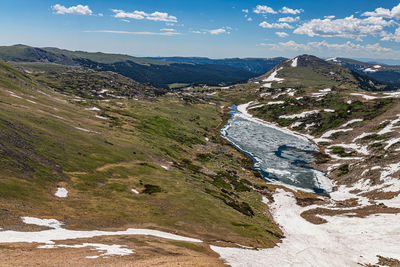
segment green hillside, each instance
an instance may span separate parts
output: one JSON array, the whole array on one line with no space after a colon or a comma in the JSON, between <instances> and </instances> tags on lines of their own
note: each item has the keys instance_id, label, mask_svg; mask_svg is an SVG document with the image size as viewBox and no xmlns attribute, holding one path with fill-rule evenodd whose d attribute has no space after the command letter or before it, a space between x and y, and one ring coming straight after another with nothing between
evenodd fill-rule
<instances>
[{"instance_id":1,"label":"green hillside","mask_svg":"<svg viewBox=\"0 0 400 267\"><path fill-rule=\"evenodd\" d=\"M275 84L275 87L281 87L283 86L297 88L304 88L307 90L317 90L334 87L339 89L352 90L362 89L368 91L374 91L395 90L396 88L389 84L383 83L364 75L362 75L347 68L324 60L314 56L308 55L302 55L295 58L297 63L296 67L292 67L292 63L294 59L285 61L277 65L270 71L254 80L263 82L267 78L275 71L279 69L279 74L277 77L284 79L281 83Z\"/></svg>"},{"instance_id":2,"label":"green hillside","mask_svg":"<svg viewBox=\"0 0 400 267\"><path fill-rule=\"evenodd\" d=\"M9 62L28 62L53 63L70 66L79 66L97 71L112 71L120 74L142 83L149 83L154 86L168 88L170 84L180 83L185 84L208 84L212 85L225 84L230 84L247 81L249 79L259 74L250 71L245 68L226 65L214 64L198 64L181 62L179 63L160 61L117 54L97 53L77 51L71 51L55 48L36 48L23 45L15 45L13 46L4 46L0 47L0 59Z\"/></svg>"},{"instance_id":3,"label":"green hillside","mask_svg":"<svg viewBox=\"0 0 400 267\"><path fill-rule=\"evenodd\" d=\"M217 99L182 99L178 96L161 96L156 98L144 96L139 100L133 100L102 96L83 99L75 97L78 86L67 95L49 89L42 84L44 77L21 72L7 64L0 62L0 194L2 227L6 228L19 223L14 218L21 216L50 217L64 221L68 227L87 229L118 228L126 225L141 226L150 225L154 228L200 238L208 242L215 240L260 246L270 246L279 240L281 233L268 215L267 206L261 202L261 195L250 188L262 182L248 168L248 160L219 137L219 129L225 122ZM60 200L54 196L58 185L69 189L68 197ZM56 78L59 88L69 86L69 79ZM216 101L218 105L210 105L209 101ZM137 190L141 194L134 194L131 189Z\"/></svg>"}]
</instances>

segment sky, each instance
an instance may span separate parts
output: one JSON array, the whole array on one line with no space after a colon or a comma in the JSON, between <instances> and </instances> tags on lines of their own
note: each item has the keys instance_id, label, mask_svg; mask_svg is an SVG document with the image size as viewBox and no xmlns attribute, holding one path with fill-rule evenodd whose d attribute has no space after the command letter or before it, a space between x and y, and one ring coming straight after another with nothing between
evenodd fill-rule
<instances>
[{"instance_id":1,"label":"sky","mask_svg":"<svg viewBox=\"0 0 400 267\"><path fill-rule=\"evenodd\" d=\"M341 57L387 59L400 59L400 0L386 0L276 0L272 1L254 0L148 0L144 1L130 0L0 0L0 45L26 44L37 47L54 47L75 50L129 54L135 56L196 56L216 58L237 57L294 57L300 54L312 54L322 57Z\"/></svg>"}]
</instances>

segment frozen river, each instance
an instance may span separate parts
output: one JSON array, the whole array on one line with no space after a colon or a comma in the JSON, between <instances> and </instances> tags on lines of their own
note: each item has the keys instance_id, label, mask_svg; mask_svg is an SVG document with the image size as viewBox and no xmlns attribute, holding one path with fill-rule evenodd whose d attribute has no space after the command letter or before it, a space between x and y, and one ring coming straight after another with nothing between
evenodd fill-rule
<instances>
[{"instance_id":1,"label":"frozen river","mask_svg":"<svg viewBox=\"0 0 400 267\"><path fill-rule=\"evenodd\" d=\"M316 192L328 192L332 191L332 184L329 178L322 172L307 166L315 160L312 154L318 151L318 147L307 139L288 130L280 129L273 125L254 118L246 112L247 104L236 107L232 106L232 116L225 127L221 131L222 136L228 140L233 144L241 151L252 157L255 163L254 168L262 173L263 177L267 180L274 183L279 183Z\"/></svg>"}]
</instances>

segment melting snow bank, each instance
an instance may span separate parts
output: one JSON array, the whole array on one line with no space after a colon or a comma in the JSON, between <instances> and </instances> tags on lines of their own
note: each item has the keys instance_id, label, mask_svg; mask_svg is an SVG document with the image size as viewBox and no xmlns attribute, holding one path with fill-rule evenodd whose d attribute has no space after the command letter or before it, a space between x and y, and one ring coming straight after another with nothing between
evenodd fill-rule
<instances>
[{"instance_id":1,"label":"melting snow bank","mask_svg":"<svg viewBox=\"0 0 400 267\"><path fill-rule=\"evenodd\" d=\"M321 172L305 166L315 160L311 153L317 152L318 148L315 144L311 143L307 137L296 133L286 128L282 128L275 125L253 117L246 111L251 102L246 104L237 106L237 110L227 124L221 131L221 135L228 140L240 150L252 157L255 162L254 168L262 173L265 179L272 183L281 184L285 186L292 186L304 191L313 192L331 192L333 188L333 182Z\"/></svg>"},{"instance_id":2,"label":"melting snow bank","mask_svg":"<svg viewBox=\"0 0 400 267\"><path fill-rule=\"evenodd\" d=\"M400 223L400 214L386 214L372 215L365 218L338 216L322 216L328 223L316 225L307 221L300 216L302 212L315 206L303 208L297 205L293 194L279 188L274 195L275 202L270 206L275 220L280 226L286 237L282 242L273 248L254 250L248 249L211 246L212 250L219 254L230 266L339 266L360 266L360 264L376 264L378 260L377 255L390 258L399 258L400 254Z\"/></svg>"},{"instance_id":3,"label":"melting snow bank","mask_svg":"<svg viewBox=\"0 0 400 267\"><path fill-rule=\"evenodd\" d=\"M265 82L282 82L285 80L282 78L278 78L276 77L279 71L283 69L282 67L281 67L277 69L270 74L271 75L267 77L267 78L262 81Z\"/></svg>"},{"instance_id":4,"label":"melting snow bank","mask_svg":"<svg viewBox=\"0 0 400 267\"><path fill-rule=\"evenodd\" d=\"M63 240L82 238L91 238L99 236L135 235L146 235L169 239L181 241L194 242L202 242L201 240L168 233L156 230L146 229L139 229L129 228L124 231L98 231L100 230L85 231L71 230L62 228L63 223L54 219L43 219L31 217L22 217L24 223L48 227L52 229L35 232L5 231L0 231L0 243L11 243L20 242L54 244L54 241Z\"/></svg>"},{"instance_id":5,"label":"melting snow bank","mask_svg":"<svg viewBox=\"0 0 400 267\"><path fill-rule=\"evenodd\" d=\"M291 61L291 67L297 67L298 63L298 58L297 57L295 58Z\"/></svg>"},{"instance_id":6,"label":"melting snow bank","mask_svg":"<svg viewBox=\"0 0 400 267\"><path fill-rule=\"evenodd\" d=\"M90 238L102 236L140 235L152 236L162 238L180 241L193 242L202 242L201 240L168 233L156 230L146 229L136 229L130 228L124 231L104 231L96 230L86 231L70 230L62 227L63 223L54 219L43 219L31 217L22 217L23 223L47 227L52 229L35 232L9 231L0 231L0 243L16 243L20 242L33 243L40 243L47 244L44 246L39 246L39 248L69 247L74 248L93 247L95 250L106 251L102 256L113 255L127 255L133 253L131 249L124 248L120 245L109 245L86 243L79 245L63 245L55 244L55 241L76 239L83 238Z\"/></svg>"}]
</instances>

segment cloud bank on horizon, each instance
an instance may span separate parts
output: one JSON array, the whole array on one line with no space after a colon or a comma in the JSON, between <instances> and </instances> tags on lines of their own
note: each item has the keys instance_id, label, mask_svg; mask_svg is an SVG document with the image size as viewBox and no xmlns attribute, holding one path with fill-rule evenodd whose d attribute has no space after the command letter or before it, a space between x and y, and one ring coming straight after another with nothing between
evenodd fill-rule
<instances>
[{"instance_id":1,"label":"cloud bank on horizon","mask_svg":"<svg viewBox=\"0 0 400 267\"><path fill-rule=\"evenodd\" d=\"M400 1L385 7L382 3L368 4L363 11L358 6L355 12L349 13L339 7L336 13L329 9L329 13L323 15L300 1L296 1L296 6L284 5L279 1L269 1L270 4L257 3L252 0L233 7L226 3L226 8L219 11L220 17L212 17L211 13L215 14L225 1L215 4L215 10L209 10L214 4L204 4L204 10L197 9L191 10L172 3L176 0L164 1L165 5L160 5L156 8L129 1L118 0L113 2L101 1L101 5L95 2L70 5L63 3L55 3L50 6L51 15L64 18L68 21L77 21L79 17L86 17L99 20L103 18L104 22L89 23L87 19L76 31L87 35L102 34L105 40L109 34L125 36L131 38L162 38L174 38L168 40L169 45L180 47L179 43L184 40L186 44L193 42L204 43L204 49L214 46L223 50L222 46L228 43L231 47L227 51L235 52L235 46L240 46L243 55L243 48L247 47L248 51L253 50L262 53L288 56L303 53L312 53L322 56L343 56L400 59ZM168 46L163 43L158 43L165 46L159 50L168 52Z\"/></svg>"}]
</instances>

